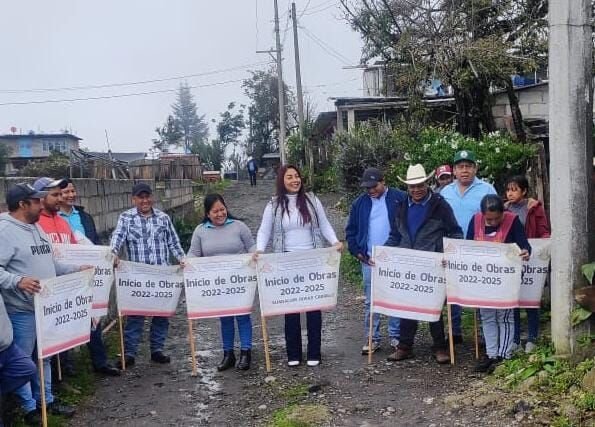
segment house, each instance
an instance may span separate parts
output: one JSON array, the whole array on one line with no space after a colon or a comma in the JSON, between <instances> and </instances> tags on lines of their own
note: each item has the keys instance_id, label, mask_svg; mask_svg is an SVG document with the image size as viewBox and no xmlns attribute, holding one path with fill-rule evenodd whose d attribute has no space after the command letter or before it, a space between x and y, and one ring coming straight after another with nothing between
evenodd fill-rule
<instances>
[{"instance_id":1,"label":"house","mask_svg":"<svg viewBox=\"0 0 595 427\"><path fill-rule=\"evenodd\" d=\"M27 134L12 134L0 135L0 143L8 148L8 160L5 172L8 175L12 174L23 167L32 160L42 160L50 156L51 153L56 151L65 154L69 154L71 150L79 150L79 143L82 139L74 135L68 133L50 134L40 134L31 133Z\"/></svg>"}]
</instances>

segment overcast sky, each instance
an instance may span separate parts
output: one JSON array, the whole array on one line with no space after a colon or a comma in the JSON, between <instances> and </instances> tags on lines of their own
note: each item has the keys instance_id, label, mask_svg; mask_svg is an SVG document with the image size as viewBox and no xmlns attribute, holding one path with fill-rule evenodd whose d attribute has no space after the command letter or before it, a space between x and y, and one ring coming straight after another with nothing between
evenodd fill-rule
<instances>
[{"instance_id":1,"label":"overcast sky","mask_svg":"<svg viewBox=\"0 0 595 427\"><path fill-rule=\"evenodd\" d=\"M55 132L67 128L83 139L82 145L97 151L106 151L105 129L108 133L113 151L146 151L151 145L155 127L163 123L175 99L175 91L155 94L73 102L14 105L8 103L111 96L176 89L180 81L175 79L147 84L123 85L92 89L63 90L64 88L137 82L214 72L186 79L191 86L200 112L209 120L217 117L231 101L246 102L239 80L248 77L247 69L267 68L267 64L244 66L269 61L268 55L255 53L256 49L265 50L274 47L273 20L273 0L176 0L168 1L146 0L104 0L97 2L71 0L6 2L3 6L0 47L3 57L0 69L0 134L8 134L12 125L23 132ZM303 84L320 111L333 110L330 96L356 96L361 94L361 70L347 70L342 67L359 63L361 48L360 38L344 20L338 0L296 0L298 15L302 10L300 40ZM281 30L284 40L284 77L287 84L295 86L294 57L291 21L287 19L290 1L279 0ZM316 43L316 38L327 44L325 48ZM48 88L56 91L27 91ZM232 68L236 70L216 72Z\"/></svg>"}]
</instances>

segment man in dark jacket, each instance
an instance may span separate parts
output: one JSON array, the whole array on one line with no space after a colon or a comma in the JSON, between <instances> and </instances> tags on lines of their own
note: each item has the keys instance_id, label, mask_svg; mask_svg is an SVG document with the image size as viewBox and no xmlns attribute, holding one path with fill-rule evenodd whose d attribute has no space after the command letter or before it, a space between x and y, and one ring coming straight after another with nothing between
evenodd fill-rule
<instances>
[{"instance_id":1,"label":"man in dark jacket","mask_svg":"<svg viewBox=\"0 0 595 427\"><path fill-rule=\"evenodd\" d=\"M258 170L258 166L256 161L254 158L250 158L250 159L247 163L247 169L249 174L251 187L252 186L256 186L256 175Z\"/></svg>"},{"instance_id":2,"label":"man in dark jacket","mask_svg":"<svg viewBox=\"0 0 595 427\"><path fill-rule=\"evenodd\" d=\"M425 251L443 252L443 237L462 239L464 235L454 216L453 212L449 204L438 194L432 193L429 188L428 181L432 178L433 172L428 177L422 165L418 164L409 167L406 179L398 178L408 186L408 197L406 201L400 204L391 233L386 245ZM401 318L401 339L394 354L388 357L388 361L399 361L413 357L412 349L418 324L417 320ZM434 355L438 363L448 363L450 359L447 349L442 316L438 322L430 322L430 331L433 341L433 347Z\"/></svg>"},{"instance_id":3,"label":"man in dark jacket","mask_svg":"<svg viewBox=\"0 0 595 427\"><path fill-rule=\"evenodd\" d=\"M353 202L346 228L346 238L350 253L360 261L362 269L365 297L364 334L366 338L362 351L363 355L380 350L381 337L380 332L380 316L377 312L373 317L372 348L368 348L368 342L370 311L371 269L372 264L370 260L373 246L383 245L389 236L391 229L398 203L405 200L406 194L398 189L390 188L385 185L383 174L377 168L367 168L364 173L361 180L361 187L366 189L366 193L362 194ZM388 332L391 346L396 349L399 341L399 318L389 318Z\"/></svg>"},{"instance_id":4,"label":"man in dark jacket","mask_svg":"<svg viewBox=\"0 0 595 427\"><path fill-rule=\"evenodd\" d=\"M84 211L82 206L75 205L77 194L74 184L70 179L64 179L61 186L62 194L62 203L60 207L59 215L68 222L79 244L88 239L88 244L99 244L99 237L97 233L95 223L91 215ZM120 370L114 367L109 364L105 347L102 338L101 320L97 319L97 324L93 323L88 346L93 366L95 371L104 375L112 376L116 376L120 375Z\"/></svg>"}]
</instances>

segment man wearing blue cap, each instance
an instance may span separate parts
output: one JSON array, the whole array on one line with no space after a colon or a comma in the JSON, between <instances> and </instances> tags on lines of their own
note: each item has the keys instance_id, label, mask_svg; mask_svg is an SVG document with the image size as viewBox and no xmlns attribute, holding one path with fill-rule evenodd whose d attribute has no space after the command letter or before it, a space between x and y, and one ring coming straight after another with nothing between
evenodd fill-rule
<instances>
[{"instance_id":1,"label":"man wearing blue cap","mask_svg":"<svg viewBox=\"0 0 595 427\"><path fill-rule=\"evenodd\" d=\"M456 153L454 157L454 172L456 179L450 184L442 188L440 194L450 205L453 211L458 224L465 233L468 228L470 221L474 215L480 211L480 203L483 197L488 194L498 194L492 185L476 176L477 172L477 164L474 152L467 150L461 150ZM453 342L457 344L462 343L463 339L461 320L461 307L457 305L452 305L453 337Z\"/></svg>"}]
</instances>

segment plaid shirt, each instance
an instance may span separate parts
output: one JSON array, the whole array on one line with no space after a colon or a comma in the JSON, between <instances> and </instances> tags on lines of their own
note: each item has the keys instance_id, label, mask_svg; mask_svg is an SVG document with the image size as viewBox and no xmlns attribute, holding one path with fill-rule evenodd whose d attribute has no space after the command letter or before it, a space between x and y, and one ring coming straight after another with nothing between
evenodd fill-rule
<instances>
[{"instance_id":1,"label":"plaid shirt","mask_svg":"<svg viewBox=\"0 0 595 427\"><path fill-rule=\"evenodd\" d=\"M180 261L185 257L178 236L168 215L157 209L153 209L153 214L147 218L139 214L135 207L122 213L119 217L117 225L112 235L111 242L112 251L117 255L125 243L130 261L155 265L169 265L170 254Z\"/></svg>"}]
</instances>

